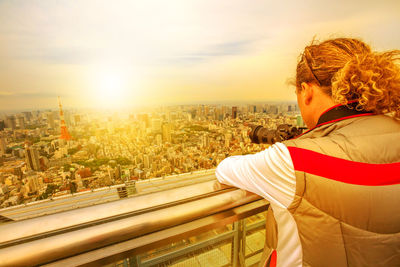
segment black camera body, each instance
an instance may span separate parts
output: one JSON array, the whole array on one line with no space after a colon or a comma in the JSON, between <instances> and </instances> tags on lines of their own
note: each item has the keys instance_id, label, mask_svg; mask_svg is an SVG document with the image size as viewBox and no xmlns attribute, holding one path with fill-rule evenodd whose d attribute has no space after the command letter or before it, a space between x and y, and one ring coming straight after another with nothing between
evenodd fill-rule
<instances>
[{"instance_id":1,"label":"black camera body","mask_svg":"<svg viewBox=\"0 0 400 267\"><path fill-rule=\"evenodd\" d=\"M251 129L249 133L249 137L253 143L260 144L272 144L286 140L294 138L302 134L306 127L297 127L292 125L285 124L278 125L276 130L267 129L260 125L250 125Z\"/></svg>"}]
</instances>

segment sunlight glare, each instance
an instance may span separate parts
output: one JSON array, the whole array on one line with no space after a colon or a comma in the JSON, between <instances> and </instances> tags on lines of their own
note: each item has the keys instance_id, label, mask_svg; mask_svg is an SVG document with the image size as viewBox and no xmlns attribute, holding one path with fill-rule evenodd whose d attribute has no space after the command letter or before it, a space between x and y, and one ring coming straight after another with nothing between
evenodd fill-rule
<instances>
[{"instance_id":1,"label":"sunlight glare","mask_svg":"<svg viewBox=\"0 0 400 267\"><path fill-rule=\"evenodd\" d=\"M96 85L95 92L96 90L96 101L99 106L97 107L102 108L110 109L119 108L125 106L127 99L129 98L126 86L127 86L125 78L123 72L119 71L112 71L108 70L97 74Z\"/></svg>"}]
</instances>

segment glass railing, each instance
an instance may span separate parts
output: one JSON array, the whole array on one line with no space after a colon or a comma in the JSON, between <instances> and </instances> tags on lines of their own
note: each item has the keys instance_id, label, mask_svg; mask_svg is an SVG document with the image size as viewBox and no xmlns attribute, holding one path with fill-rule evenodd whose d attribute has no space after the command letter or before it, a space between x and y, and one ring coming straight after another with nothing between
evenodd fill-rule
<instances>
[{"instance_id":1,"label":"glass railing","mask_svg":"<svg viewBox=\"0 0 400 267\"><path fill-rule=\"evenodd\" d=\"M160 247L148 249L144 252L133 253L129 258L107 265L110 266L208 266L257 266L260 260L263 250L265 238L265 219L262 213L255 215L200 233L192 235L188 235L176 241Z\"/></svg>"},{"instance_id":2,"label":"glass railing","mask_svg":"<svg viewBox=\"0 0 400 267\"><path fill-rule=\"evenodd\" d=\"M138 195L107 203L20 221L0 224L0 266L11 266L43 265L48 266L256 266L260 259L265 239L265 223L264 212L268 206L268 202L254 194L238 189L221 185L214 180L192 184L159 192Z\"/></svg>"}]
</instances>

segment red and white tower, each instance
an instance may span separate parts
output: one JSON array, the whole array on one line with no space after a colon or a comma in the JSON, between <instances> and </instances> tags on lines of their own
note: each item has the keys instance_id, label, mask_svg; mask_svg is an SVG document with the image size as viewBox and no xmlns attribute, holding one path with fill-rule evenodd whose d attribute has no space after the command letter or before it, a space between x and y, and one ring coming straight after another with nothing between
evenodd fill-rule
<instances>
[{"instance_id":1,"label":"red and white tower","mask_svg":"<svg viewBox=\"0 0 400 267\"><path fill-rule=\"evenodd\" d=\"M58 101L60 114L60 118L61 124L60 122L61 128L61 134L60 139L62 139L67 140L67 141L71 139L71 135L69 133L65 123L64 114L62 108L62 106L61 101L59 95L58 97Z\"/></svg>"}]
</instances>

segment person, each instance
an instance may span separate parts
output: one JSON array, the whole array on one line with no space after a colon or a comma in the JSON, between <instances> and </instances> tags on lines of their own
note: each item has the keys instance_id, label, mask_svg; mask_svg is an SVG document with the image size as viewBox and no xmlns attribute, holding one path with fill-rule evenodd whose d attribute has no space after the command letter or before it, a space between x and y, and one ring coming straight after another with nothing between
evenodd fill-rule
<instances>
[{"instance_id":1,"label":"person","mask_svg":"<svg viewBox=\"0 0 400 267\"><path fill-rule=\"evenodd\" d=\"M359 40L348 38L335 38L318 43L314 41L305 48L298 61L295 81L298 107L309 130L297 138L277 143L257 154L228 157L217 166L216 175L219 182L250 191L267 199L271 203L266 218L266 247L261 264L267 266L400 266L400 70L398 62L400 51L373 52L367 44Z\"/></svg>"}]
</instances>

